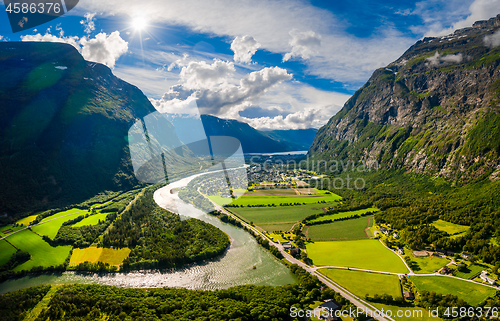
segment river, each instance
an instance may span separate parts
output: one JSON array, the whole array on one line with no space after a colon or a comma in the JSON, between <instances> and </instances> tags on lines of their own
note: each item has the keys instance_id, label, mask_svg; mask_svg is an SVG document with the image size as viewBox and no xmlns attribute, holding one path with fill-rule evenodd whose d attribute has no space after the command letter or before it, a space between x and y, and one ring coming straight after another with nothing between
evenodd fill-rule
<instances>
[{"instance_id":1,"label":"river","mask_svg":"<svg viewBox=\"0 0 500 321\"><path fill-rule=\"evenodd\" d=\"M0 284L0 294L24 288L45 284L84 283L89 284L99 284L135 288L180 287L190 289L212 290L247 284L279 286L293 283L297 280L290 271L271 254L260 246L251 235L243 230L222 222L218 219L208 215L192 206L181 201L175 192L171 194L171 190L186 186L193 178L204 174L197 174L170 184L155 192L154 199L160 206L176 213L181 213L204 221L217 227L226 233L231 238L231 245L224 255L215 260L186 266L179 269L147 270L124 273L80 273L69 271L63 273L30 275L20 278L9 280Z\"/></svg>"}]
</instances>

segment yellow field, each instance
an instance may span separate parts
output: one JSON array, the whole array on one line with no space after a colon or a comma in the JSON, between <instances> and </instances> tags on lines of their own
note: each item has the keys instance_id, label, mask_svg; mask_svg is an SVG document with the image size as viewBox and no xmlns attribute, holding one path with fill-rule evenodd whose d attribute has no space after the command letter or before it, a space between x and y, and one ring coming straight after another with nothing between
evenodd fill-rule
<instances>
[{"instance_id":1,"label":"yellow field","mask_svg":"<svg viewBox=\"0 0 500 321\"><path fill-rule=\"evenodd\" d=\"M104 248L91 247L83 249L74 249L70 261L70 266L75 266L86 261L91 263L95 263L99 261L104 263L108 263L112 266L119 266L128 256L131 251L129 248L114 249Z\"/></svg>"},{"instance_id":2,"label":"yellow field","mask_svg":"<svg viewBox=\"0 0 500 321\"><path fill-rule=\"evenodd\" d=\"M28 225L35 220L38 215L36 214L37 215L32 215L19 220L15 223L27 226Z\"/></svg>"}]
</instances>

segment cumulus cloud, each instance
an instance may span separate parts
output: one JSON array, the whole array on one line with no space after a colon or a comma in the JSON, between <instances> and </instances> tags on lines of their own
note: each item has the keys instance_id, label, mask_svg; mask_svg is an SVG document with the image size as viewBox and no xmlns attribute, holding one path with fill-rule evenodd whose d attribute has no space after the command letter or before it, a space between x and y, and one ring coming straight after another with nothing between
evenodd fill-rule
<instances>
[{"instance_id":1,"label":"cumulus cloud","mask_svg":"<svg viewBox=\"0 0 500 321\"><path fill-rule=\"evenodd\" d=\"M92 33L95 29L95 17L96 13L91 13L89 12L84 15L85 20L81 20L80 22L84 27L84 31L87 35L88 34Z\"/></svg>"},{"instance_id":2,"label":"cumulus cloud","mask_svg":"<svg viewBox=\"0 0 500 321\"><path fill-rule=\"evenodd\" d=\"M119 31L115 31L109 35L105 33L99 33L94 39L88 39L85 36L81 38L76 36L70 37L66 37L62 36L58 37L51 34L48 32L44 35L39 34L21 36L22 41L30 41L53 42L66 43L75 47L81 54L87 60L104 64L113 69L117 59L122 55L128 51L128 43L120 37Z\"/></svg>"},{"instance_id":3,"label":"cumulus cloud","mask_svg":"<svg viewBox=\"0 0 500 321\"><path fill-rule=\"evenodd\" d=\"M321 36L312 31L300 32L293 28L289 33L292 38L289 43L292 48L291 52L286 53L283 58L283 61L287 61L294 57L299 57L303 59L309 59L313 55L317 53L317 48L321 46Z\"/></svg>"},{"instance_id":4,"label":"cumulus cloud","mask_svg":"<svg viewBox=\"0 0 500 321\"><path fill-rule=\"evenodd\" d=\"M161 100L153 100L155 106L160 112L169 113L174 113L173 106L177 111L180 101L196 99L197 104L201 112L207 114L221 115L227 112L229 107L240 106L249 106L251 102L259 97L269 89L282 82L291 79L292 75L288 74L286 70L278 67L269 67L247 74L240 80L238 84L230 84L222 77L227 77L230 72L234 71L234 67L230 63L215 60L212 65L198 63L196 68L192 68L193 62L182 68L180 84L171 87L163 96ZM234 110L237 114L238 107ZM200 72L199 66L203 67ZM218 68L213 67L218 64Z\"/></svg>"},{"instance_id":5,"label":"cumulus cloud","mask_svg":"<svg viewBox=\"0 0 500 321\"><path fill-rule=\"evenodd\" d=\"M184 87L190 89L201 89L210 88L225 81L228 75L232 74L235 70L233 63L215 59L213 63L209 64L204 61L196 62L192 61L182 68L180 75Z\"/></svg>"},{"instance_id":6,"label":"cumulus cloud","mask_svg":"<svg viewBox=\"0 0 500 321\"><path fill-rule=\"evenodd\" d=\"M496 32L491 35L485 36L484 41L485 45L492 48L500 45L500 30L497 30Z\"/></svg>"},{"instance_id":7,"label":"cumulus cloud","mask_svg":"<svg viewBox=\"0 0 500 321\"><path fill-rule=\"evenodd\" d=\"M120 37L119 31L114 31L109 36L105 33L100 33L93 39L89 40L82 38L80 42L82 46L82 55L87 60L105 64L111 68L113 68L117 59L128 51L128 43Z\"/></svg>"},{"instance_id":8,"label":"cumulus cloud","mask_svg":"<svg viewBox=\"0 0 500 321\"><path fill-rule=\"evenodd\" d=\"M452 63L450 64L457 63L461 63L463 60L463 56L461 53L453 55L453 54L450 55L442 56L436 51L436 52L433 56L426 59L427 60L429 65L434 66L438 66L443 64Z\"/></svg>"},{"instance_id":9,"label":"cumulus cloud","mask_svg":"<svg viewBox=\"0 0 500 321\"><path fill-rule=\"evenodd\" d=\"M234 53L234 61L244 63L250 63L252 57L261 45L252 37L247 35L242 37L236 37L231 44L231 49Z\"/></svg>"},{"instance_id":10,"label":"cumulus cloud","mask_svg":"<svg viewBox=\"0 0 500 321\"><path fill-rule=\"evenodd\" d=\"M3 38L4 37L0 35L0 42Z\"/></svg>"}]
</instances>

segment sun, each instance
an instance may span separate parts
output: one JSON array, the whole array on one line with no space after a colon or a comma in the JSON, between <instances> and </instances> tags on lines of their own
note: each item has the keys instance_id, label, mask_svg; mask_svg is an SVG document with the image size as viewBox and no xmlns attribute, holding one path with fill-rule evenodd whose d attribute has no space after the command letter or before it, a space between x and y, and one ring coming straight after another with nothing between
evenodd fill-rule
<instances>
[{"instance_id":1,"label":"sun","mask_svg":"<svg viewBox=\"0 0 500 321\"><path fill-rule=\"evenodd\" d=\"M146 20L142 17L135 17L132 21L132 25L135 30L139 31L144 30L147 26Z\"/></svg>"}]
</instances>

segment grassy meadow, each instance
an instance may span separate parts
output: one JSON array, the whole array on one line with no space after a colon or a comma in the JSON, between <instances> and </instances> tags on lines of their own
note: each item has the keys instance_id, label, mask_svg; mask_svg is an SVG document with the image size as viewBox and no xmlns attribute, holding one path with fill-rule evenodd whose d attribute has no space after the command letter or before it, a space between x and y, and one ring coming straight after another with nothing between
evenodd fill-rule
<instances>
[{"instance_id":1,"label":"grassy meadow","mask_svg":"<svg viewBox=\"0 0 500 321\"><path fill-rule=\"evenodd\" d=\"M71 225L74 227L78 227L92 225L96 225L100 222L98 221L105 221L106 218L109 213L98 213L100 214L95 214L83 219L82 221L75 223L77 224Z\"/></svg>"},{"instance_id":2,"label":"grassy meadow","mask_svg":"<svg viewBox=\"0 0 500 321\"><path fill-rule=\"evenodd\" d=\"M474 306L484 301L487 297L495 295L496 290L473 282L442 276L410 276L410 280L414 283L418 291L422 291L425 290L443 294L450 294L455 295L459 298Z\"/></svg>"},{"instance_id":3,"label":"grassy meadow","mask_svg":"<svg viewBox=\"0 0 500 321\"><path fill-rule=\"evenodd\" d=\"M367 294L372 297L376 294L380 295L387 294L391 295L393 298L402 297L401 289L399 279L397 275L389 275L341 269L320 269L319 272L340 285L352 293L362 298Z\"/></svg>"},{"instance_id":4,"label":"grassy meadow","mask_svg":"<svg viewBox=\"0 0 500 321\"><path fill-rule=\"evenodd\" d=\"M64 263L70 252L72 246L64 246L52 247L47 243L38 235L29 230L25 230L9 237L8 240L12 245L21 250L29 253L31 256L30 260L18 266L14 269L15 271L28 270L36 266L44 266L42 267L56 266Z\"/></svg>"},{"instance_id":5,"label":"grassy meadow","mask_svg":"<svg viewBox=\"0 0 500 321\"><path fill-rule=\"evenodd\" d=\"M470 228L469 226L460 225L448 222L441 220L437 220L432 223L432 225L438 229L447 233L450 235L460 234L461 233L467 232Z\"/></svg>"},{"instance_id":6,"label":"grassy meadow","mask_svg":"<svg viewBox=\"0 0 500 321\"><path fill-rule=\"evenodd\" d=\"M433 273L437 271L446 265L450 262L450 260L443 258L431 256L421 257L416 257L411 254L411 260L417 263L418 267L412 270L417 274L426 274Z\"/></svg>"},{"instance_id":7,"label":"grassy meadow","mask_svg":"<svg viewBox=\"0 0 500 321\"><path fill-rule=\"evenodd\" d=\"M27 226L31 224L36 218L39 215L37 214L20 219L15 223Z\"/></svg>"},{"instance_id":8,"label":"grassy meadow","mask_svg":"<svg viewBox=\"0 0 500 321\"><path fill-rule=\"evenodd\" d=\"M41 235L45 235L53 239L55 238L59 230L64 222L74 219L79 216L85 215L89 212L85 210L72 209L71 210L60 212L43 219L41 222L42 224L34 226L31 229L36 233Z\"/></svg>"},{"instance_id":9,"label":"grassy meadow","mask_svg":"<svg viewBox=\"0 0 500 321\"><path fill-rule=\"evenodd\" d=\"M362 239L367 239L368 237L364 229L373 225L373 220L368 217L359 217L361 218L350 219L324 224L310 226L306 228L305 234L313 241L332 241L339 240Z\"/></svg>"},{"instance_id":10,"label":"grassy meadow","mask_svg":"<svg viewBox=\"0 0 500 321\"><path fill-rule=\"evenodd\" d=\"M399 273L408 273L406 266L397 255L383 246L379 241L370 239L364 240L340 241L321 242L309 243L306 245L308 256L312 260L314 265L319 266L327 266L350 267L380 271Z\"/></svg>"},{"instance_id":11,"label":"grassy meadow","mask_svg":"<svg viewBox=\"0 0 500 321\"><path fill-rule=\"evenodd\" d=\"M15 253L16 253L16 248L15 248L5 240L1 240L0 243L0 266L1 266L9 261L10 257Z\"/></svg>"},{"instance_id":12,"label":"grassy meadow","mask_svg":"<svg viewBox=\"0 0 500 321\"><path fill-rule=\"evenodd\" d=\"M339 213L322 216L312 220L310 220L311 223L323 221L349 217L356 215L361 215L368 212L376 212L380 210L376 208L366 208L368 209L364 209L353 211L339 212Z\"/></svg>"}]
</instances>

